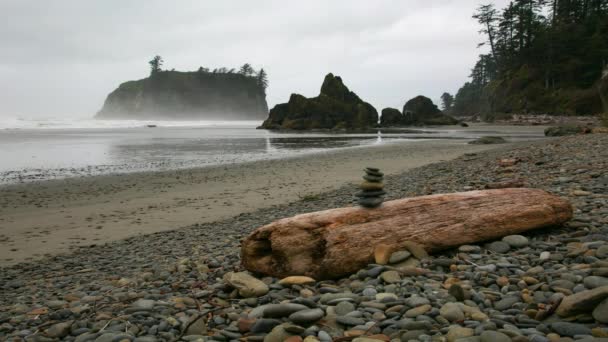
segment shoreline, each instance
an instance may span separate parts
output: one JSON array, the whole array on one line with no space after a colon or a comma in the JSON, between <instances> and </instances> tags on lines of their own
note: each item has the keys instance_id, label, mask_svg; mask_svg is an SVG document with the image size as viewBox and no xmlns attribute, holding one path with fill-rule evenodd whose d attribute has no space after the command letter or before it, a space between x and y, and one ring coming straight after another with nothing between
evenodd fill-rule
<instances>
[{"instance_id":1,"label":"shoreline","mask_svg":"<svg viewBox=\"0 0 608 342\"><path fill-rule=\"evenodd\" d=\"M312 336L324 342L363 330L387 339L407 340L420 335L443 337L465 332L469 336L499 336L503 340L557 341L560 337L603 337L608 331L602 317L590 312L600 301L580 315L567 312L569 306L601 290L604 297L607 281L605 267L608 256L608 178L604 171L608 165L608 134L595 134L554 138L539 142L512 144L385 176L387 199L482 189L491 183L521 178L529 187L543 189L570 201L574 209L574 218L562 226L545 228L496 241L484 241L439 252L421 259L408 257L417 267L370 264L351 276L331 281L316 281L302 285L282 285L277 278L254 275L267 286L266 293L244 299L224 277L229 272L243 271L240 261L240 240L254 229L277 219L302 213L349 205L352 201L352 187L347 185L324 193L317 199L283 203L217 221L91 246L83 246L70 253L12 266L0 267L0 321L4 322L0 338L55 340L115 340L119 338L139 341L178 340L235 340L260 341L267 336L282 340L288 335ZM266 322L260 318L268 304L281 308L295 304L305 304L297 309L320 308L323 320L317 325L310 321L301 327L292 316L281 318L283 325L256 329L251 325ZM284 330L295 321L299 330ZM515 160L515 165L500 163L503 159ZM451 310L455 305L460 309L456 318ZM457 284L458 293L448 289Z\"/></svg>"},{"instance_id":2,"label":"shoreline","mask_svg":"<svg viewBox=\"0 0 608 342\"><path fill-rule=\"evenodd\" d=\"M466 153L472 153L519 144L523 142L498 145L469 145L460 141L435 140L394 142L373 146L361 146L282 158L200 168L94 176L0 186L0 267L67 252L77 247L110 242L144 234L172 230L198 223L212 222L276 205L293 202L305 198L313 200L320 194L351 184L354 192L363 167L370 165L380 167L388 176L428 164L454 159Z\"/></svg>"}]
</instances>

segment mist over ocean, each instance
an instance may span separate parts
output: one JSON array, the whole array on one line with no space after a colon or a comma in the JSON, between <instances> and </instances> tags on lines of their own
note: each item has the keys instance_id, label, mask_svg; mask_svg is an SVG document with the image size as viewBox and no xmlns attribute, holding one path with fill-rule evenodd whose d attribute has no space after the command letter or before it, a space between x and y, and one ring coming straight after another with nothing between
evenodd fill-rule
<instances>
[{"instance_id":1,"label":"mist over ocean","mask_svg":"<svg viewBox=\"0 0 608 342\"><path fill-rule=\"evenodd\" d=\"M425 139L444 139L456 144L464 144L470 139L498 133L513 140L540 138L539 132L513 127L497 130L492 126L462 129L446 128L425 128L416 133L385 133L379 132L342 134L318 132L276 132L255 129L262 123L258 121L161 121L70 119L1 119L0 128L0 184L5 184L80 176L86 176L132 172L169 170L220 165L288 157L311 153L322 153L330 150Z\"/></svg>"}]
</instances>

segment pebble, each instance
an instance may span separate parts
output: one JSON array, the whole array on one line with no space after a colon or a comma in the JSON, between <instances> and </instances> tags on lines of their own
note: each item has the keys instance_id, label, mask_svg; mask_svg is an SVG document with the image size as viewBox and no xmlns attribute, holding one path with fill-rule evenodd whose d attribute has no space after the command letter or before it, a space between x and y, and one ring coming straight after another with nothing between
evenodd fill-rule
<instances>
[{"instance_id":1,"label":"pebble","mask_svg":"<svg viewBox=\"0 0 608 342\"><path fill-rule=\"evenodd\" d=\"M521 235L510 235L502 238L502 241L508 244L510 247L515 248L522 248L528 246L529 242L529 240L525 237Z\"/></svg>"},{"instance_id":2,"label":"pebble","mask_svg":"<svg viewBox=\"0 0 608 342\"><path fill-rule=\"evenodd\" d=\"M511 248L509 244L505 242L501 241L495 241L491 243L490 243L487 248L491 251L497 253L503 254L508 252Z\"/></svg>"}]
</instances>

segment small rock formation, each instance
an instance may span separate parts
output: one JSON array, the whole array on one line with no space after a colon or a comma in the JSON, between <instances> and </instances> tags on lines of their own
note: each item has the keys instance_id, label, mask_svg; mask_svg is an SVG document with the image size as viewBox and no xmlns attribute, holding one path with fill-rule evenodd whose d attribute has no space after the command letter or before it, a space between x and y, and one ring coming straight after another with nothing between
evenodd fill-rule
<instances>
[{"instance_id":1,"label":"small rock formation","mask_svg":"<svg viewBox=\"0 0 608 342\"><path fill-rule=\"evenodd\" d=\"M492 144L502 144L507 142L504 138L495 136L484 136L469 142L469 144L479 145Z\"/></svg>"},{"instance_id":2,"label":"small rock formation","mask_svg":"<svg viewBox=\"0 0 608 342\"><path fill-rule=\"evenodd\" d=\"M432 101L432 100L424 96L418 96L406 102L403 108L403 112L405 125L455 125L459 123L457 119L443 113Z\"/></svg>"},{"instance_id":3,"label":"small rock formation","mask_svg":"<svg viewBox=\"0 0 608 342\"><path fill-rule=\"evenodd\" d=\"M559 126L554 126L546 128L543 135L552 137L574 135L584 133L586 132L586 128L574 125L563 125Z\"/></svg>"},{"instance_id":4,"label":"small rock formation","mask_svg":"<svg viewBox=\"0 0 608 342\"><path fill-rule=\"evenodd\" d=\"M398 109L392 108L384 108L381 113L381 117L380 119L382 127L400 126L405 125L405 117Z\"/></svg>"},{"instance_id":5,"label":"small rock formation","mask_svg":"<svg viewBox=\"0 0 608 342\"><path fill-rule=\"evenodd\" d=\"M298 94L292 94L288 103L279 104L270 110L269 116L259 128L267 129L286 130L336 129L347 129L352 130L369 128L377 126L378 114L374 107L362 100L345 86L341 78L330 73L326 75L319 96L312 98L307 98Z\"/></svg>"},{"instance_id":6,"label":"small rock formation","mask_svg":"<svg viewBox=\"0 0 608 342\"><path fill-rule=\"evenodd\" d=\"M368 167L364 170L367 175L363 176L364 182L360 185L361 191L355 195L358 199L358 204L363 207L370 208L374 208L380 206L383 201L383 197L386 193L383 189L383 173L378 168Z\"/></svg>"},{"instance_id":7,"label":"small rock formation","mask_svg":"<svg viewBox=\"0 0 608 342\"><path fill-rule=\"evenodd\" d=\"M242 297L257 297L262 296L269 292L269 288L265 283L254 277L244 272L227 272L223 278L224 282L228 284L237 290Z\"/></svg>"}]
</instances>

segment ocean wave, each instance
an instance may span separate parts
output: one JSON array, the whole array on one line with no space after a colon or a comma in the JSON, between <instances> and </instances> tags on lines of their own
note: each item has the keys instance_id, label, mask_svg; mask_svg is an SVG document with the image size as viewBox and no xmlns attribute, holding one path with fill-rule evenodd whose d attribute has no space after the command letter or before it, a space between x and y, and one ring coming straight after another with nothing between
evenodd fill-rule
<instances>
[{"instance_id":1,"label":"ocean wave","mask_svg":"<svg viewBox=\"0 0 608 342\"><path fill-rule=\"evenodd\" d=\"M262 121L246 121L242 120L234 121L212 121L208 120L178 121L150 120L103 120L93 119L71 118L0 118L0 130L16 130L25 129L29 130L36 129L100 129L121 128L158 127L256 127L260 125Z\"/></svg>"}]
</instances>

